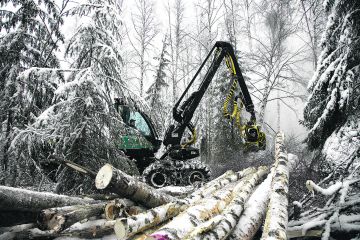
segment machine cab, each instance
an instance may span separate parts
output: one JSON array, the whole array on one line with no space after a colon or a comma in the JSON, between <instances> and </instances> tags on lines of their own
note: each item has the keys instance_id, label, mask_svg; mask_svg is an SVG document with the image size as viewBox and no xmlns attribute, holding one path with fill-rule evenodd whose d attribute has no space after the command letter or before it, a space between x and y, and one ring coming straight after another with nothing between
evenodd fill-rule
<instances>
[{"instance_id":1,"label":"machine cab","mask_svg":"<svg viewBox=\"0 0 360 240\"><path fill-rule=\"evenodd\" d=\"M117 111L121 116L123 121L127 126L126 129L126 135L122 137L121 149L122 149L130 155L136 156L134 155L153 155L160 147L162 141L158 139L158 136L151 120L146 114L140 111L136 108L131 108L123 103L120 99L115 99L115 107Z\"/></svg>"}]
</instances>

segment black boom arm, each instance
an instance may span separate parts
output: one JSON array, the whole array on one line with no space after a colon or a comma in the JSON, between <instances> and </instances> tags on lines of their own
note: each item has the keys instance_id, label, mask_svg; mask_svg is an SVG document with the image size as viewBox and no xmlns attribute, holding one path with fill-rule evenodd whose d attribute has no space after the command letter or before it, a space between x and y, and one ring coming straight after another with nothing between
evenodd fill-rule
<instances>
[{"instance_id":1,"label":"black boom arm","mask_svg":"<svg viewBox=\"0 0 360 240\"><path fill-rule=\"evenodd\" d=\"M169 126L166 132L165 137L163 142L165 146L172 145L180 145L181 139L186 128L189 128L192 132L194 128L191 122L194 113L209 86L223 59L226 58L229 64L228 67L232 69L233 76L240 87L241 91L241 99L244 104L245 108L251 115L251 121L255 123L256 120L255 115L254 106L247 87L236 58L233 48L230 43L227 42L217 41L207 56L191 81L173 108L173 117L177 124ZM192 85L202 69L213 53L214 53L214 58L201 83L198 88L198 90L192 93L188 99L187 99L180 105Z\"/></svg>"}]
</instances>

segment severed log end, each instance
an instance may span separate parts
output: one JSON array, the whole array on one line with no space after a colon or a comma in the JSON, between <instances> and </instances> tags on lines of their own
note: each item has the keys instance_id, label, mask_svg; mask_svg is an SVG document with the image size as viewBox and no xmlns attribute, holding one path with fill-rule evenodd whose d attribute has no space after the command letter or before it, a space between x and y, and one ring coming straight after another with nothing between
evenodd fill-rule
<instances>
[{"instance_id":1,"label":"severed log end","mask_svg":"<svg viewBox=\"0 0 360 240\"><path fill-rule=\"evenodd\" d=\"M39 215L38 216L37 221L39 229L44 230L53 230L56 232L62 231L64 228L64 227L66 220L65 216L59 215L57 215L57 212L52 209L48 209L41 211Z\"/></svg>"},{"instance_id":2,"label":"severed log end","mask_svg":"<svg viewBox=\"0 0 360 240\"><path fill-rule=\"evenodd\" d=\"M110 183L113 176L113 170L111 165L109 164L105 164L98 172L95 179L95 184L97 189L104 189L108 187Z\"/></svg>"},{"instance_id":3,"label":"severed log end","mask_svg":"<svg viewBox=\"0 0 360 240\"><path fill-rule=\"evenodd\" d=\"M109 220L115 220L120 214L121 216L122 209L123 208L114 202L109 202L111 203L106 204L104 211L106 219Z\"/></svg>"},{"instance_id":4,"label":"severed log end","mask_svg":"<svg viewBox=\"0 0 360 240\"><path fill-rule=\"evenodd\" d=\"M126 239L128 236L129 231L128 226L126 223L126 218L121 218L123 219L117 219L114 226L114 230L116 235L118 239Z\"/></svg>"}]
</instances>

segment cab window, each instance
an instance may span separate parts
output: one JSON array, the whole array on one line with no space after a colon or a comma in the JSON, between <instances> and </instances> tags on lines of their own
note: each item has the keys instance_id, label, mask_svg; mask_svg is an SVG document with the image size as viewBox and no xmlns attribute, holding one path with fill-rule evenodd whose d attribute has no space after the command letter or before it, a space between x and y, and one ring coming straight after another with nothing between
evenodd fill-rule
<instances>
[{"instance_id":1,"label":"cab window","mask_svg":"<svg viewBox=\"0 0 360 240\"><path fill-rule=\"evenodd\" d=\"M143 117L139 112L132 112L131 110L129 120L130 125L134 124L136 129L140 131L143 135L147 136L151 136L151 131L146 121Z\"/></svg>"}]
</instances>

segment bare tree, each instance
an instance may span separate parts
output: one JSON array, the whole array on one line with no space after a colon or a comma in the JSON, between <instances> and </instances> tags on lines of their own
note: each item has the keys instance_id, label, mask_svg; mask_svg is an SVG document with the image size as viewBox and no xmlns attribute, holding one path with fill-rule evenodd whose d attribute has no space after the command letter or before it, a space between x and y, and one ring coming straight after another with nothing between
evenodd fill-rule
<instances>
[{"instance_id":1,"label":"bare tree","mask_svg":"<svg viewBox=\"0 0 360 240\"><path fill-rule=\"evenodd\" d=\"M173 103L175 103L177 99L177 91L178 87L177 86L180 80L179 79L178 73L180 69L180 54L184 51L183 42L186 35L184 29L184 13L185 9L184 5L183 0L176 0L173 6L170 5L170 2L168 2L167 9L169 25L169 31L170 53L171 59L170 76L172 84ZM172 15L174 15L174 20L172 20Z\"/></svg>"},{"instance_id":2,"label":"bare tree","mask_svg":"<svg viewBox=\"0 0 360 240\"><path fill-rule=\"evenodd\" d=\"M280 2L266 3L262 6L261 11L265 20L265 25L266 31L265 35L260 39L253 38L256 43L256 50L249 55L252 61L251 71L257 76L257 81L254 85L257 93L260 94L260 111L259 122L263 124L266 107L269 101L278 100L282 102L286 105L291 108L284 100L290 98L299 98L303 97L302 95L297 93L293 88L295 83L304 85L301 77L297 72L296 66L302 59L300 58L302 49L300 48L293 52L289 51L286 45L286 42L296 29L292 26L291 9L288 2ZM275 91L279 91L279 97L270 98L270 94ZM257 83L262 87L255 87Z\"/></svg>"},{"instance_id":3,"label":"bare tree","mask_svg":"<svg viewBox=\"0 0 360 240\"><path fill-rule=\"evenodd\" d=\"M308 41L305 42L311 50L312 54L312 59L314 70L316 69L317 65L318 57L320 50L320 39L325 26L325 20L326 22L325 13L322 3L322 0L300 0L301 8L301 12L302 14L301 19L305 26L303 27L304 31L308 37Z\"/></svg>"},{"instance_id":4,"label":"bare tree","mask_svg":"<svg viewBox=\"0 0 360 240\"><path fill-rule=\"evenodd\" d=\"M153 40L158 33L158 28L157 30L154 14L154 3L150 0L136 0L135 3L136 8L132 17L132 25L134 29L134 36L129 38L130 42L133 47L137 59L134 64L139 68L139 76L136 76L140 83L140 96L143 97L144 87L144 79L150 65L149 61L147 61L147 56Z\"/></svg>"}]
</instances>

